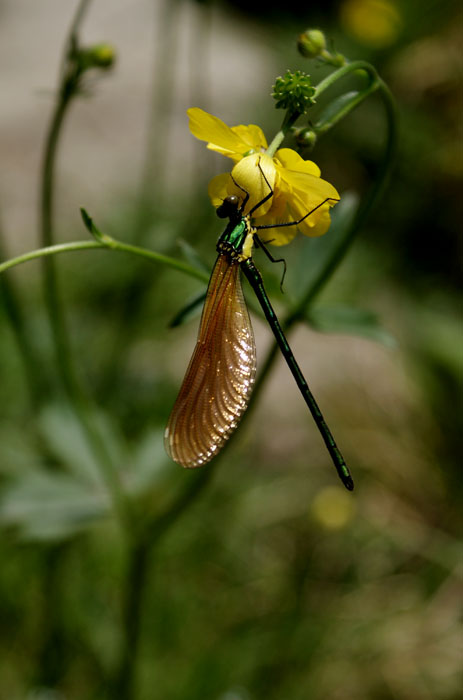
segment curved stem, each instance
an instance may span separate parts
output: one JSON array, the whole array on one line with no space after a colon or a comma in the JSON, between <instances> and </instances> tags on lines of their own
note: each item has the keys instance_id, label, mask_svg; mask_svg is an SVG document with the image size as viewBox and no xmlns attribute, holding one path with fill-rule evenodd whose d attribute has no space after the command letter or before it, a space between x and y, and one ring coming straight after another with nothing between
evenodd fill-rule
<instances>
[{"instance_id":1,"label":"curved stem","mask_svg":"<svg viewBox=\"0 0 463 700\"><path fill-rule=\"evenodd\" d=\"M316 86L313 98L314 102L326 90L336 82L352 72L359 71L364 71L370 79L370 83L377 82L382 82L376 70L372 65L365 61L360 60L348 63L343 66L329 75ZM286 115L281 128L277 133L267 149L266 154L273 157L290 129L301 115L299 112ZM377 86L370 90L371 84L367 89L367 93L359 100L361 101L377 87ZM334 120L333 125L341 118L346 115L341 113L338 119ZM346 113L352 109L357 105L353 105Z\"/></svg>"},{"instance_id":2,"label":"curved stem","mask_svg":"<svg viewBox=\"0 0 463 700\"><path fill-rule=\"evenodd\" d=\"M333 275L346 253L371 210L381 196L386 186L394 164L395 155L397 144L397 116L395 102L387 86L377 74L374 68L364 61L358 61L347 65L336 71L318 85L319 93L326 89L337 80L353 70L361 69L367 71L375 79L375 90L378 90L383 100L385 111L387 132L384 152L376 179L337 246L334 249L317 276L307 289L297 305L283 320L281 324L285 334L300 320L304 318L307 308ZM250 411L261 391L266 378L276 359L278 352L278 346L275 341L268 352L261 371L255 385L246 416Z\"/></svg>"},{"instance_id":3,"label":"curved stem","mask_svg":"<svg viewBox=\"0 0 463 700\"><path fill-rule=\"evenodd\" d=\"M320 97L320 95L333 85L336 82L350 73L357 71L363 71L367 74L371 81L381 80L375 68L368 61L359 60L347 63L337 70L330 74L315 87L314 100Z\"/></svg>"},{"instance_id":4,"label":"curved stem","mask_svg":"<svg viewBox=\"0 0 463 700\"><path fill-rule=\"evenodd\" d=\"M73 98L77 95L80 77L80 68L72 63L71 56L77 41L78 30L91 0L80 0L69 30L68 38L65 43L65 52L62 62L56 105L52 115L45 142L40 193L40 234L42 247L52 246L54 242L53 220L55 185L55 173L56 155L64 121L69 106ZM64 387L71 398L79 389L73 366L69 339L66 327L64 312L59 293L57 273L53 259L46 258L43 262L43 276L44 294L54 345L56 361Z\"/></svg>"},{"instance_id":5,"label":"curved stem","mask_svg":"<svg viewBox=\"0 0 463 700\"><path fill-rule=\"evenodd\" d=\"M389 90L383 81L379 78L377 88L383 99L386 117L387 134L384 152L375 181L358 209L354 218L339 243L321 269L317 277L308 288L295 309L287 318L285 328L289 328L296 321L303 317L307 307L334 273L347 251L371 210L383 193L394 165L395 153L397 145L397 119L395 103Z\"/></svg>"},{"instance_id":6,"label":"curved stem","mask_svg":"<svg viewBox=\"0 0 463 700\"><path fill-rule=\"evenodd\" d=\"M53 217L54 207L56 156L65 116L72 100L78 93L81 71L81 67L72 62L72 54L77 43L77 32L90 0L81 0L71 25L64 56L55 110L52 115L46 139L43 159L40 201L40 228L42 247L41 251L35 251L3 264L0 271L20 262L39 257L43 257L43 279L45 300L52 332L56 363L63 386L79 421L86 434L91 447L97 457L116 511L123 522L129 518L128 505L110 454L94 420L92 404L80 385L73 362L62 302L60 296L56 269L52 255L65 249L70 250L69 246L54 245ZM85 248L94 247L86 243Z\"/></svg>"},{"instance_id":7,"label":"curved stem","mask_svg":"<svg viewBox=\"0 0 463 700\"><path fill-rule=\"evenodd\" d=\"M62 244L58 244L34 250L28 252L7 260L0 264L0 273L4 272L9 269L21 264L37 259L55 255L59 253L98 248L104 248L105 246L100 243L92 241L79 241Z\"/></svg>"},{"instance_id":8,"label":"curved stem","mask_svg":"<svg viewBox=\"0 0 463 700\"><path fill-rule=\"evenodd\" d=\"M209 277L206 273L174 258L157 253L138 246L127 244L112 238L105 236L105 240L93 241L78 241L54 245L34 250L10 259L0 264L0 273L1 273L13 267L39 258L44 258L58 254L68 252L97 249L107 249L136 255L145 259L153 263L163 264L204 282L208 281Z\"/></svg>"},{"instance_id":9,"label":"curved stem","mask_svg":"<svg viewBox=\"0 0 463 700\"><path fill-rule=\"evenodd\" d=\"M45 301L54 344L56 364L67 391L71 396L74 390L75 379L70 357L70 350L63 309L58 289L57 271L53 260L48 258L43 260L43 280ZM71 97L69 93L60 90L60 94L47 136L42 174L40 214L41 238L42 247L48 247L53 245L54 239L52 220L54 205L54 184L55 158L62 125Z\"/></svg>"}]
</instances>

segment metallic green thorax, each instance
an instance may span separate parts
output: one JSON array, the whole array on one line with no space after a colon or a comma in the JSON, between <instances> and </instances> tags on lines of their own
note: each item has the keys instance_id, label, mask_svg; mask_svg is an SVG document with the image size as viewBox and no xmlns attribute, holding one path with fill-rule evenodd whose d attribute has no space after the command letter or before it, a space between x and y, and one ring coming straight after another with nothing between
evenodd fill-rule
<instances>
[{"instance_id":1,"label":"metallic green thorax","mask_svg":"<svg viewBox=\"0 0 463 700\"><path fill-rule=\"evenodd\" d=\"M241 216L236 220L231 220L222 234L217 244L217 251L221 254L226 254L231 262L240 262L248 256L243 254L243 247L250 232L250 224L246 216Z\"/></svg>"}]
</instances>

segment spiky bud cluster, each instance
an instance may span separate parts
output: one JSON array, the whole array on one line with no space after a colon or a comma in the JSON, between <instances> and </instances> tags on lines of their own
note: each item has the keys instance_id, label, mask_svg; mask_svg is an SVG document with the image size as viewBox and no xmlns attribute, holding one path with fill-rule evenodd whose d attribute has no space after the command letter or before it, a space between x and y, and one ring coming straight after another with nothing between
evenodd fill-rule
<instances>
[{"instance_id":1,"label":"spiky bud cluster","mask_svg":"<svg viewBox=\"0 0 463 700\"><path fill-rule=\"evenodd\" d=\"M313 98L315 90L311 82L310 76L301 71L292 72L288 70L284 76L277 78L273 87L272 97L276 100L276 107L289 110L294 113L305 114L308 110L315 102Z\"/></svg>"}]
</instances>

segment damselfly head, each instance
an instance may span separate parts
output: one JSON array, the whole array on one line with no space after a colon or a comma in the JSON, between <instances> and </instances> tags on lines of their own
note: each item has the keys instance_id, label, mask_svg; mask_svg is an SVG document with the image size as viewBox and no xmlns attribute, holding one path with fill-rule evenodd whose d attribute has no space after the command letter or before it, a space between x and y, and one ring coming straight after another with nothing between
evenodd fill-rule
<instances>
[{"instance_id":1,"label":"damselfly head","mask_svg":"<svg viewBox=\"0 0 463 700\"><path fill-rule=\"evenodd\" d=\"M225 197L221 205L216 209L216 213L219 218L231 218L237 215L239 209L240 201L239 197L235 195L229 195Z\"/></svg>"}]
</instances>

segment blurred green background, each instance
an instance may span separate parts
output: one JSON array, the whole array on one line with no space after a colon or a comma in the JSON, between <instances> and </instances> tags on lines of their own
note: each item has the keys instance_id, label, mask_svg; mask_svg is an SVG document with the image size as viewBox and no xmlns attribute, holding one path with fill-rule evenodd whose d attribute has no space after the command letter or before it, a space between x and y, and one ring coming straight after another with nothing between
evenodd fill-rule
<instances>
[{"instance_id":1,"label":"blurred green background","mask_svg":"<svg viewBox=\"0 0 463 700\"><path fill-rule=\"evenodd\" d=\"M349 0L301 3L93 0L79 32L82 44L109 41L118 53L111 73L85 78L85 95L70 105L57 155L55 229L57 241L86 239L78 208L84 205L104 232L175 257L200 260L210 270L221 227L207 198L208 179L230 165L189 136L185 109L197 105L231 124L260 124L270 140L281 124L269 94L275 78L288 68L306 70L317 84L328 69L296 54L296 36L307 27L321 27L346 57L371 61L391 88L400 109L399 155L389 186L340 267L311 308L312 326L300 326L289 340L353 473L357 489L350 495L340 486L318 433L284 363L280 360L256 406L211 474L210 480L170 522L161 518L182 491L205 477L181 469L164 455L161 436L195 341L198 317L170 330L170 319L205 286L174 271L108 251L77 252L57 259L58 279L79 380L98 408L94 417L138 524L129 535L114 514L107 485L87 438L60 385L45 308L40 265L32 262L3 276L0 292L0 699L75 700L85 698L203 700L307 700L367 698L382 700L449 700L461 697L461 433L461 317L458 301L462 175L461 3L407 0ZM5 258L39 246L37 213L41 158L63 48L77 2L0 0L0 63L2 75L1 257ZM381 102L373 97L317 143L310 155L342 195L345 207L355 206L375 176L385 131ZM283 313L316 270L337 229L318 241L299 238L282 251L289 264L284 297L279 292L279 273L257 252L256 258L277 309ZM259 317L253 317L260 364L271 342L270 332ZM154 523L152 543L141 535L147 522Z\"/></svg>"}]
</instances>

